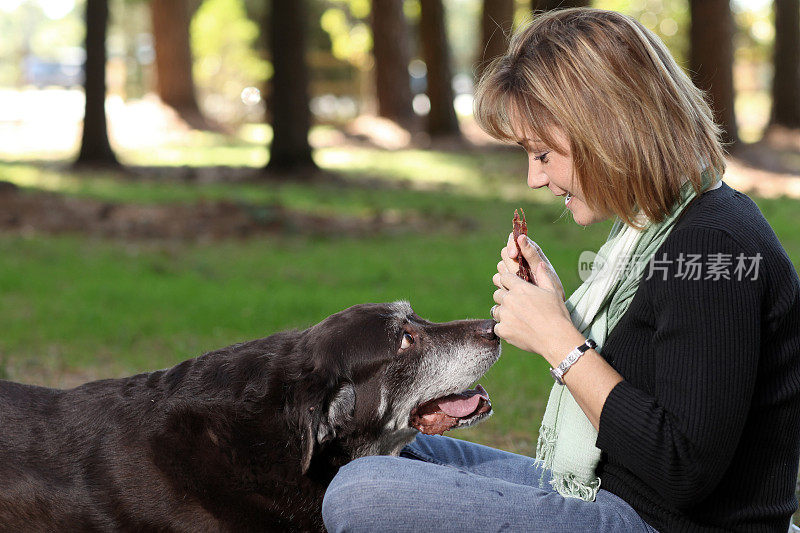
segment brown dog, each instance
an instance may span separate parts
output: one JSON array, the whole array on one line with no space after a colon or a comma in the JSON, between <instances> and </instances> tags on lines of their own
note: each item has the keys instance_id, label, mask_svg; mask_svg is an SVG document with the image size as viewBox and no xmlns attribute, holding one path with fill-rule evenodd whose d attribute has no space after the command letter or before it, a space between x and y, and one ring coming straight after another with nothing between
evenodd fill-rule
<instances>
[{"instance_id":1,"label":"brown dog","mask_svg":"<svg viewBox=\"0 0 800 533\"><path fill-rule=\"evenodd\" d=\"M418 318L406 302L366 304L348 308L305 330L285 332L211 352L168 369L121 379L97 381L69 390L57 390L0 381L0 531L324 531L319 508L326 488L340 466L360 456L397 453L421 430L431 434L472 424L492 413L484 389L457 394L483 375L499 356L499 339L493 334L493 321L460 321L437 325Z\"/></svg>"}]
</instances>

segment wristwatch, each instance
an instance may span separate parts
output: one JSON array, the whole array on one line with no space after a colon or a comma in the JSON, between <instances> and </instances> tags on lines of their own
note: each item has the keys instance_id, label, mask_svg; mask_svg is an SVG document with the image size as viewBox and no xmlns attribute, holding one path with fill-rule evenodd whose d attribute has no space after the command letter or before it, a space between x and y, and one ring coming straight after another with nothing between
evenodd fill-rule
<instances>
[{"instance_id":1,"label":"wristwatch","mask_svg":"<svg viewBox=\"0 0 800 533\"><path fill-rule=\"evenodd\" d=\"M577 347L570 351L563 361L559 364L557 368L551 368L550 372L555 381L560 385L564 385L563 377L569 369L587 350L597 348L597 343L591 339L586 339L585 343Z\"/></svg>"}]
</instances>

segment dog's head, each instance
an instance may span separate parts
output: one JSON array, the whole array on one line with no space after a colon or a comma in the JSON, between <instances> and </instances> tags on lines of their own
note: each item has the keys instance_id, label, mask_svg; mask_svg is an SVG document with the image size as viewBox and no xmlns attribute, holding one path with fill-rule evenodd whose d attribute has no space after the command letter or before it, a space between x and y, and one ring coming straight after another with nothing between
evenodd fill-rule
<instances>
[{"instance_id":1,"label":"dog's head","mask_svg":"<svg viewBox=\"0 0 800 533\"><path fill-rule=\"evenodd\" d=\"M406 301L386 304L367 304L357 305L335 314L302 333L295 351L308 358L309 371L298 383L292 402L301 431L303 472L307 470L315 453L322 448L333 448L349 459L366 455L395 454L419 432L442 433L450 428L470 426L492 413L488 396L480 385L476 390L465 390L484 374L499 357L501 344L493 332L494 321L489 320L467 320L445 323L431 323L417 316Z\"/></svg>"}]
</instances>

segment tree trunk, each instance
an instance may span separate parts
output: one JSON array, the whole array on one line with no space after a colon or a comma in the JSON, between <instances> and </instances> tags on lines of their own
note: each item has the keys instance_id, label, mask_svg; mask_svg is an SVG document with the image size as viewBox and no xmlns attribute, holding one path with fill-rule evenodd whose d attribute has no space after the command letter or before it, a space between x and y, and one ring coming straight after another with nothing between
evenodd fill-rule
<instances>
[{"instance_id":1,"label":"tree trunk","mask_svg":"<svg viewBox=\"0 0 800 533\"><path fill-rule=\"evenodd\" d=\"M372 0L371 20L373 37L373 49L376 91L379 115L393 120L408 127L413 120L412 99L408 69L409 56L408 30L403 9L403 0Z\"/></svg>"},{"instance_id":2,"label":"tree trunk","mask_svg":"<svg viewBox=\"0 0 800 533\"><path fill-rule=\"evenodd\" d=\"M477 69L477 78L479 79L485 68L494 58L504 55L507 51L513 24L515 4L514 0L483 0L480 48L478 52Z\"/></svg>"},{"instance_id":3,"label":"tree trunk","mask_svg":"<svg viewBox=\"0 0 800 533\"><path fill-rule=\"evenodd\" d=\"M270 148L270 158L267 170L288 171L315 168L308 139L310 124L308 81L308 69L305 57L305 0L272 0L272 11L269 17L268 32L273 68L273 74L269 101L272 120L273 136Z\"/></svg>"},{"instance_id":4,"label":"tree trunk","mask_svg":"<svg viewBox=\"0 0 800 533\"><path fill-rule=\"evenodd\" d=\"M84 68L85 113L80 151L75 165L118 167L119 163L109 143L105 110L106 84L106 49L105 44L109 14L108 0L87 0L85 9L86 30L85 45L86 57Z\"/></svg>"},{"instance_id":5,"label":"tree trunk","mask_svg":"<svg viewBox=\"0 0 800 533\"><path fill-rule=\"evenodd\" d=\"M591 0L531 0L531 8L535 11L548 11L558 9L578 7L587 7L591 5Z\"/></svg>"},{"instance_id":6,"label":"tree trunk","mask_svg":"<svg viewBox=\"0 0 800 533\"><path fill-rule=\"evenodd\" d=\"M733 43L734 25L729 0L690 0L691 18L690 43L690 68L694 83L709 95L715 120L723 129L723 141L733 146L738 140L738 132L735 117L734 104L733 65Z\"/></svg>"},{"instance_id":7,"label":"tree trunk","mask_svg":"<svg viewBox=\"0 0 800 533\"><path fill-rule=\"evenodd\" d=\"M427 85L426 92L430 102L430 110L427 123L427 131L430 136L460 135L459 126L453 104L454 96L452 86L452 78L449 55L449 51L442 0L421 0L420 32L423 56L427 67Z\"/></svg>"},{"instance_id":8,"label":"tree trunk","mask_svg":"<svg viewBox=\"0 0 800 533\"><path fill-rule=\"evenodd\" d=\"M197 102L192 71L193 61L190 40L190 32L191 10L187 0L151 0L150 7L151 21L154 40L157 92L162 102L171 107L191 126L197 129L214 129L202 115Z\"/></svg>"},{"instance_id":9,"label":"tree trunk","mask_svg":"<svg viewBox=\"0 0 800 533\"><path fill-rule=\"evenodd\" d=\"M800 0L774 0L775 14L774 73L772 88L772 101L771 124L792 128L800 128Z\"/></svg>"}]
</instances>

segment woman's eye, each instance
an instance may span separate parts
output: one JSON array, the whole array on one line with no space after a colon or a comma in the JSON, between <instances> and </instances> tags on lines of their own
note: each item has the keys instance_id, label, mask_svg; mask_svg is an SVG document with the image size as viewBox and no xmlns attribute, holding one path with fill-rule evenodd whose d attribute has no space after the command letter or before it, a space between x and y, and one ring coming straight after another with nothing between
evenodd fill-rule
<instances>
[{"instance_id":1,"label":"woman's eye","mask_svg":"<svg viewBox=\"0 0 800 533\"><path fill-rule=\"evenodd\" d=\"M549 162L548 157L547 157L550 152L551 151L547 151L538 156L535 156L534 159L540 161L544 164L548 163Z\"/></svg>"},{"instance_id":2,"label":"woman's eye","mask_svg":"<svg viewBox=\"0 0 800 533\"><path fill-rule=\"evenodd\" d=\"M413 336L407 332L406 331L403 335L402 342L401 340L400 351L405 350L411 346L414 342Z\"/></svg>"}]
</instances>

